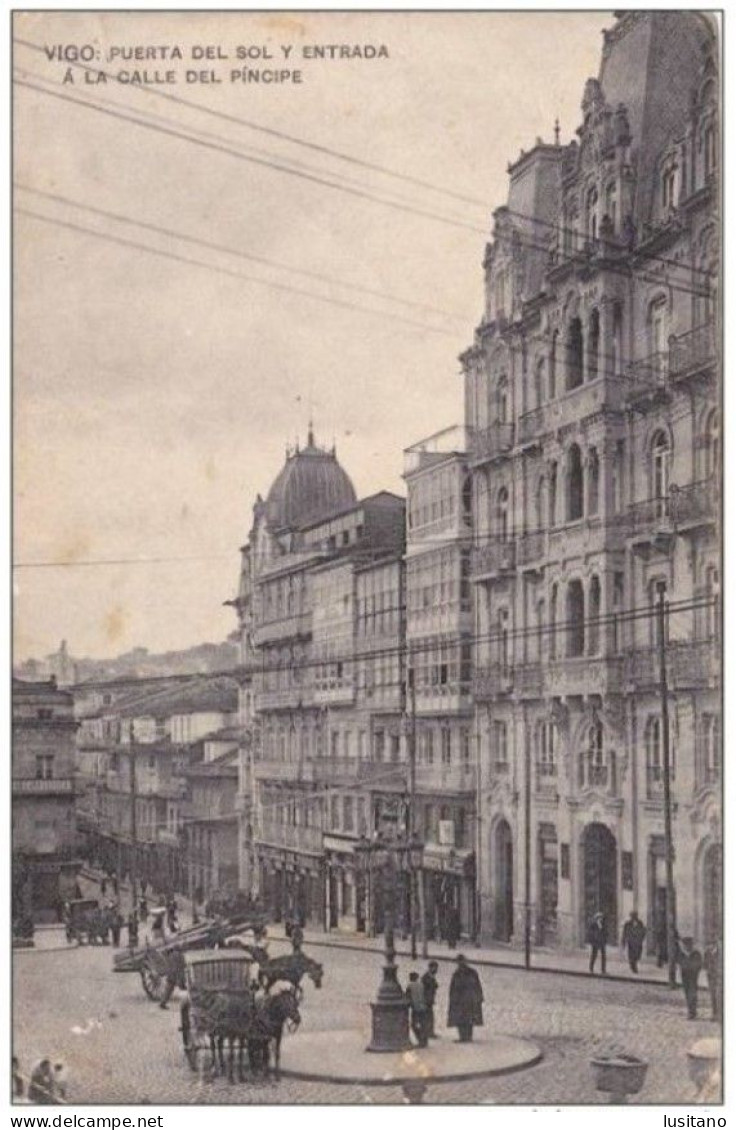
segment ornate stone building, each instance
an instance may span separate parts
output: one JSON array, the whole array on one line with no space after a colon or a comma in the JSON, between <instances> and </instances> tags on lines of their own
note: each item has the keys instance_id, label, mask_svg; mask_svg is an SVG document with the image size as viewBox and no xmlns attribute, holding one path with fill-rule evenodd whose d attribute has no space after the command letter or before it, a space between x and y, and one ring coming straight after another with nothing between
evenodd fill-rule
<instances>
[{"instance_id":1,"label":"ornate stone building","mask_svg":"<svg viewBox=\"0 0 736 1130\"><path fill-rule=\"evenodd\" d=\"M482 935L521 943L527 909L526 862L534 939L540 944L582 944L587 920L600 907L607 916L612 941L631 908L638 908L653 942L664 912L663 710L659 694L656 603L663 583L668 607L666 660L671 743L675 882L679 930L703 941L721 928L721 852L719 624L720 362L718 348L718 47L713 26L701 13L625 12L605 35L599 76L585 83L578 136L568 144L537 144L510 165L508 202L497 210L485 261L485 313L463 361L475 543L473 566L476 611L475 706L480 768L479 869Z\"/></svg>"}]
</instances>

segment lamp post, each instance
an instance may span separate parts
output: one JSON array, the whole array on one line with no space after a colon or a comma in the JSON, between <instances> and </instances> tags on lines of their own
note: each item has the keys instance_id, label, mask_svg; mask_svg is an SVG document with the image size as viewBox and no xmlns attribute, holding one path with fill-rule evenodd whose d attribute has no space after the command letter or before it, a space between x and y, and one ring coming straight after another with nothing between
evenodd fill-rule
<instances>
[{"instance_id":1,"label":"lamp post","mask_svg":"<svg viewBox=\"0 0 736 1130\"><path fill-rule=\"evenodd\" d=\"M361 868L365 872L372 866L373 873L381 873L384 917L384 958L383 975L375 1001L371 1002L372 1020L371 1040L366 1050L372 1052L397 1052L410 1048L408 1003L398 981L394 933L399 876L403 863L411 870L419 859L421 866L422 843L414 838L390 840L379 838L372 841L362 836L355 848Z\"/></svg>"}]
</instances>

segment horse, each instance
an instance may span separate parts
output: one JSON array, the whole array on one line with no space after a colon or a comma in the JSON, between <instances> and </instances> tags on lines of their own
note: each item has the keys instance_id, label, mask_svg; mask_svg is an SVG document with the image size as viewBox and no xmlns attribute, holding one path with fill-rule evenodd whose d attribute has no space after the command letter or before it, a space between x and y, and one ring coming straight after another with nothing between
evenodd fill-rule
<instances>
[{"instance_id":1,"label":"horse","mask_svg":"<svg viewBox=\"0 0 736 1130\"><path fill-rule=\"evenodd\" d=\"M261 967L261 974L264 980L266 988L270 989L276 982L282 980L289 982L293 985L298 1001L302 995L301 981L305 974L310 977L316 989L321 989L323 974L323 966L300 951L295 951L290 954L268 959Z\"/></svg>"},{"instance_id":2,"label":"horse","mask_svg":"<svg viewBox=\"0 0 736 1130\"><path fill-rule=\"evenodd\" d=\"M280 1077L280 1050L284 1027L288 1022L291 1030L295 1030L301 1022L296 991L291 985L284 984L280 991L266 997L258 1009L256 1016L256 1033L247 1039L249 1062L252 1073L268 1076L269 1070L269 1049L273 1045L274 1076L277 1081Z\"/></svg>"}]
</instances>

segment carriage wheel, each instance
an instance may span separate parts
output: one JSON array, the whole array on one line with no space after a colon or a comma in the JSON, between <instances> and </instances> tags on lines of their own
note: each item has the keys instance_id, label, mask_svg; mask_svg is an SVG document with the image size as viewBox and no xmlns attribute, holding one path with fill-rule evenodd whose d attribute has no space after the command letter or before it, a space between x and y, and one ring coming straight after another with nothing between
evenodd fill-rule
<instances>
[{"instance_id":1,"label":"carriage wheel","mask_svg":"<svg viewBox=\"0 0 736 1130\"><path fill-rule=\"evenodd\" d=\"M147 996L152 1000L159 1002L163 999L165 988L166 979L158 972L147 963L141 967L140 974L144 990Z\"/></svg>"}]
</instances>

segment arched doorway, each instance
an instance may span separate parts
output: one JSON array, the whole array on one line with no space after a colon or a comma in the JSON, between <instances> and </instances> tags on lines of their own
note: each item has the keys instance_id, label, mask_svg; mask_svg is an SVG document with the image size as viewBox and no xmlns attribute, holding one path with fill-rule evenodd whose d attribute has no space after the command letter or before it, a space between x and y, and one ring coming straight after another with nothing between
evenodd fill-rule
<instances>
[{"instance_id":1,"label":"arched doorway","mask_svg":"<svg viewBox=\"0 0 736 1130\"><path fill-rule=\"evenodd\" d=\"M615 835L604 825L599 823L590 823L585 829L582 840L583 856L583 938L588 924L595 913L601 911L604 915L607 926L609 942L615 945L617 938L618 924L617 905L617 847Z\"/></svg>"},{"instance_id":2,"label":"arched doorway","mask_svg":"<svg viewBox=\"0 0 736 1130\"><path fill-rule=\"evenodd\" d=\"M706 850L703 859L703 941L708 942L722 936L722 844L712 842Z\"/></svg>"},{"instance_id":3,"label":"arched doorway","mask_svg":"<svg viewBox=\"0 0 736 1130\"><path fill-rule=\"evenodd\" d=\"M495 894L494 937L503 941L509 941L513 934L513 844L510 826L505 819L501 819L496 826L494 833L493 850L495 862Z\"/></svg>"}]
</instances>

